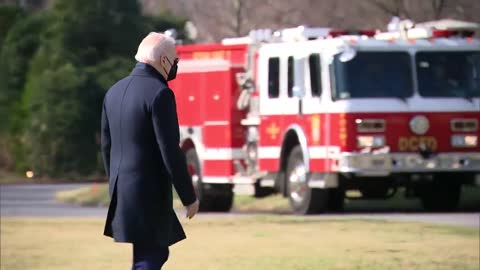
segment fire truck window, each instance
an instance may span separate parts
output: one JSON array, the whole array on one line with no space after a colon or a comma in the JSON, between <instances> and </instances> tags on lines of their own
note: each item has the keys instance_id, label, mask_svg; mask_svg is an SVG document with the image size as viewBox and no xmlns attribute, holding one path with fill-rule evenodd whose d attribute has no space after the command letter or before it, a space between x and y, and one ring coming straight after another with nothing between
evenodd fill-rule
<instances>
[{"instance_id":1,"label":"fire truck window","mask_svg":"<svg viewBox=\"0 0 480 270\"><path fill-rule=\"evenodd\" d=\"M270 98L278 98L279 96L279 74L280 60L278 57L274 57L269 59L269 68L268 81L269 85L268 90L268 94Z\"/></svg>"},{"instance_id":2,"label":"fire truck window","mask_svg":"<svg viewBox=\"0 0 480 270\"><path fill-rule=\"evenodd\" d=\"M458 51L454 52L450 51L436 51L434 52L419 52L416 56L416 60L419 95L427 97L480 97L480 51Z\"/></svg>"},{"instance_id":3,"label":"fire truck window","mask_svg":"<svg viewBox=\"0 0 480 270\"><path fill-rule=\"evenodd\" d=\"M358 52L354 58L347 62L340 61L339 55L335 56L333 69L335 86L333 96L337 99L362 98L404 98L412 96L413 92L413 80L411 66L411 56L406 52L375 52Z\"/></svg>"},{"instance_id":4,"label":"fire truck window","mask_svg":"<svg viewBox=\"0 0 480 270\"><path fill-rule=\"evenodd\" d=\"M293 97L293 91L292 89L294 85L294 59L291 55L289 58L288 56L288 90L288 97Z\"/></svg>"},{"instance_id":5,"label":"fire truck window","mask_svg":"<svg viewBox=\"0 0 480 270\"><path fill-rule=\"evenodd\" d=\"M312 96L320 96L321 94L322 87L321 82L321 73L320 58L319 54L311 54L309 57L309 64L310 76L311 90Z\"/></svg>"}]
</instances>

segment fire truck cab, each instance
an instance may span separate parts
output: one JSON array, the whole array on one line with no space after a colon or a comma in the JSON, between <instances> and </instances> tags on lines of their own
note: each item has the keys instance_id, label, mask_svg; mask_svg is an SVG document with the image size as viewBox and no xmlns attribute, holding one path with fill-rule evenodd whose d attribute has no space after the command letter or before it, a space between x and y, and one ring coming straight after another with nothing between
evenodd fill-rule
<instances>
[{"instance_id":1,"label":"fire truck cab","mask_svg":"<svg viewBox=\"0 0 480 270\"><path fill-rule=\"evenodd\" d=\"M181 135L181 143L203 211L229 211L233 202L234 185L250 185L258 198L279 192L287 197L295 213L307 214L342 210L348 190L356 190L364 198L385 199L394 195L399 188L405 188L407 196L419 197L427 210L450 210L456 207L460 199L462 185L480 182L480 146L478 141L480 116L480 40L472 38L479 25L463 24L447 27L429 24L413 24L406 21L390 32L382 32L368 30L351 32L327 28L310 28L302 26L273 32L267 29L251 31L248 37L226 39L220 44L183 45L177 47L180 60L177 80L171 83L176 95Z\"/></svg>"}]
</instances>

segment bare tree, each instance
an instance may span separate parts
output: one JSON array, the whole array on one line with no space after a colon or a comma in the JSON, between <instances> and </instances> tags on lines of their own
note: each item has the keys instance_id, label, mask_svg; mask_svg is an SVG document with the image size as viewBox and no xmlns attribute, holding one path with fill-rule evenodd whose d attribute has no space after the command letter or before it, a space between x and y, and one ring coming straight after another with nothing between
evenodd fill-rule
<instances>
[{"instance_id":1,"label":"bare tree","mask_svg":"<svg viewBox=\"0 0 480 270\"><path fill-rule=\"evenodd\" d=\"M213 41L218 40L224 37L229 37L246 35L251 29L262 28L267 28L276 29L301 25L322 26L327 26L335 24L344 24L350 18L354 18L346 13L352 10L352 4L347 0L339 0L335 1L327 0L297 0L293 5L291 0L267 0L263 1L247 0L179 0L175 2L177 12L191 19L203 34L199 41Z\"/></svg>"},{"instance_id":2,"label":"bare tree","mask_svg":"<svg viewBox=\"0 0 480 270\"><path fill-rule=\"evenodd\" d=\"M376 7L381 11L392 16L405 17L409 18L410 16L408 12L405 7L405 1L403 0L371 0L371 4Z\"/></svg>"},{"instance_id":3,"label":"bare tree","mask_svg":"<svg viewBox=\"0 0 480 270\"><path fill-rule=\"evenodd\" d=\"M434 19L439 19L442 12L445 7L445 1L447 0L432 0L431 4L432 4L433 15Z\"/></svg>"},{"instance_id":4,"label":"bare tree","mask_svg":"<svg viewBox=\"0 0 480 270\"><path fill-rule=\"evenodd\" d=\"M420 22L448 17L461 20L480 21L480 1L476 0L367 0L360 1L342 0L266 0L262 1L248 0L162 0L174 14L185 16L195 24L200 34L197 42L207 42L218 41L223 38L246 35L251 29L266 28L277 29L302 25L353 29L364 28L370 28L385 29L392 16L411 19L416 22Z\"/></svg>"},{"instance_id":5,"label":"bare tree","mask_svg":"<svg viewBox=\"0 0 480 270\"><path fill-rule=\"evenodd\" d=\"M243 26L245 10L245 0L225 0L213 1L191 0L177 0L178 5L177 10L192 21L198 27L201 34L198 38L202 41L210 41L217 40L219 36L234 36L240 34ZM214 29L216 31L210 31Z\"/></svg>"},{"instance_id":6,"label":"bare tree","mask_svg":"<svg viewBox=\"0 0 480 270\"><path fill-rule=\"evenodd\" d=\"M474 3L475 1L434 0L424 0L420 1L416 0L370 0L369 2L372 7L390 16L397 16L403 18L408 18L417 21L438 20L445 16L450 17L462 17L458 12L458 8L460 8L469 2ZM478 6L480 2L476 1ZM458 3L463 2L465 3Z\"/></svg>"}]
</instances>

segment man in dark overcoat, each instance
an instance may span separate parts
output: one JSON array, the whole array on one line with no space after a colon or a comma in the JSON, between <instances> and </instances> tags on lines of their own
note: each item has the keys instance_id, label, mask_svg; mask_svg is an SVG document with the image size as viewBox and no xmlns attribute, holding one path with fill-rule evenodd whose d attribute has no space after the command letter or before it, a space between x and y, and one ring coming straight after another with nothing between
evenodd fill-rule
<instances>
[{"instance_id":1,"label":"man in dark overcoat","mask_svg":"<svg viewBox=\"0 0 480 270\"><path fill-rule=\"evenodd\" d=\"M198 211L199 204L188 172L184 154L179 146L179 130L174 92L168 87L168 82L176 77L178 59L175 48L175 42L172 38L160 33L151 33L140 43L136 57L138 62L130 75L122 79L112 86L106 94L103 103L101 135L103 160L109 180L109 191L111 199L105 226L104 234L112 238L117 242L133 243L133 264L132 269L159 270L168 259L170 246L186 238L184 231L173 209L172 183L186 209L188 219L192 218Z\"/></svg>"}]
</instances>

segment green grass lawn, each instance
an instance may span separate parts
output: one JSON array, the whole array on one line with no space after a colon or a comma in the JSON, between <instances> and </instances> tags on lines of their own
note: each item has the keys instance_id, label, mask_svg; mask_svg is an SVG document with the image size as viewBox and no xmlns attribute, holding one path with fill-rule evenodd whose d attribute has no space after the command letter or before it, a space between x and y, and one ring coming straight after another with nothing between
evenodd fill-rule
<instances>
[{"instance_id":1,"label":"green grass lawn","mask_svg":"<svg viewBox=\"0 0 480 270\"><path fill-rule=\"evenodd\" d=\"M399 223L384 221L346 220L320 220L303 217L258 215L253 217L214 217L202 216L188 221L182 218L189 239L173 246L169 260L164 269L171 270L197 269L202 270L244 270L251 269L266 270L369 269L418 269L422 270L457 269L478 270L480 259L479 250L480 240L479 230L473 229L411 223ZM1 218L1 247L0 269L11 270L58 270L62 269L79 270L130 269L131 255L131 248L129 244L115 244L108 238L102 236L104 219L29 219Z\"/></svg>"},{"instance_id":2,"label":"green grass lawn","mask_svg":"<svg viewBox=\"0 0 480 270\"><path fill-rule=\"evenodd\" d=\"M93 184L87 187L70 190L60 192L56 194L57 200L63 202L77 205L86 206L108 206L110 200L108 192L108 184Z\"/></svg>"}]
</instances>

